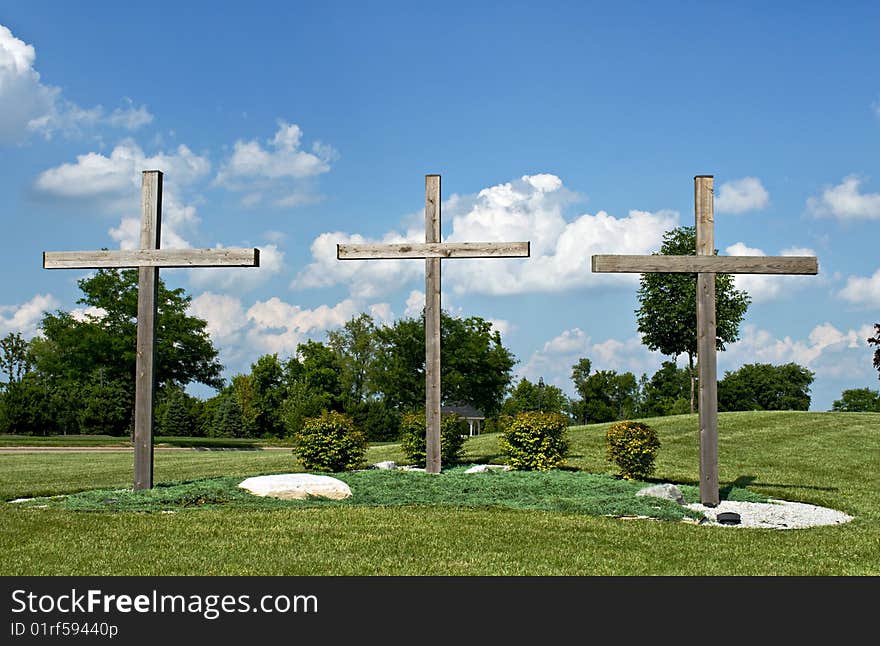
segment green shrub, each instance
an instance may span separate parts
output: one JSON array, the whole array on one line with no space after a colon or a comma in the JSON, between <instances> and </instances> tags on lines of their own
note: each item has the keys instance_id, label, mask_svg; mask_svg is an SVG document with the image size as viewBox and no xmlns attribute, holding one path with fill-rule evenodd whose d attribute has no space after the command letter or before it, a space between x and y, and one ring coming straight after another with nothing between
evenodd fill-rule
<instances>
[{"instance_id":1,"label":"green shrub","mask_svg":"<svg viewBox=\"0 0 880 646\"><path fill-rule=\"evenodd\" d=\"M309 469L337 472L356 468L363 466L367 443L365 435L356 429L350 417L334 411L325 411L317 417L305 419L299 431L293 435L295 451L305 467Z\"/></svg>"},{"instance_id":2,"label":"green shrub","mask_svg":"<svg viewBox=\"0 0 880 646\"><path fill-rule=\"evenodd\" d=\"M606 432L607 461L616 463L623 478L631 480L642 480L654 473L654 462L657 452L660 447L660 442L656 432L653 428L644 423L628 421L613 423Z\"/></svg>"},{"instance_id":3,"label":"green shrub","mask_svg":"<svg viewBox=\"0 0 880 646\"><path fill-rule=\"evenodd\" d=\"M408 461L421 466L426 466L426 424L425 413L405 413L401 419L400 428L401 448ZM467 422L456 414L441 416L441 441L440 454L442 466L457 464L462 460L463 446L468 434Z\"/></svg>"},{"instance_id":4,"label":"green shrub","mask_svg":"<svg viewBox=\"0 0 880 646\"><path fill-rule=\"evenodd\" d=\"M566 417L558 413L550 413L529 411L517 414L507 426L501 430L499 444L502 452L508 456L508 462L512 468L520 470L549 470L562 465L569 448L566 432L568 421Z\"/></svg>"}]
</instances>

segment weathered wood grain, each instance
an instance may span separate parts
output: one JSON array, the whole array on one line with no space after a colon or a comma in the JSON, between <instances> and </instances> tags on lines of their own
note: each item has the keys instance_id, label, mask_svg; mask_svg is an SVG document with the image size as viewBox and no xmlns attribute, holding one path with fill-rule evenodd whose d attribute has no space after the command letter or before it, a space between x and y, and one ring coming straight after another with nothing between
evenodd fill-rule
<instances>
[{"instance_id":1,"label":"weathered wood grain","mask_svg":"<svg viewBox=\"0 0 880 646\"><path fill-rule=\"evenodd\" d=\"M818 259L812 256L715 256L619 255L592 255L592 271L598 273L649 273L653 272L676 273L696 273L703 272L753 274L818 274Z\"/></svg>"},{"instance_id":2,"label":"weathered wood grain","mask_svg":"<svg viewBox=\"0 0 880 646\"><path fill-rule=\"evenodd\" d=\"M153 438L155 391L155 368L156 344L155 339L158 299L158 267L141 266L139 272L137 319L136 366L134 430L134 490L151 489L153 484ZM145 171L142 177L142 213L140 243L141 249L159 249L161 234L161 212L163 176L160 171Z\"/></svg>"},{"instance_id":3,"label":"weathered wood grain","mask_svg":"<svg viewBox=\"0 0 880 646\"><path fill-rule=\"evenodd\" d=\"M441 257L427 257L425 261L426 272L425 315L426 365L425 371L426 385L426 472L437 474L441 469L441 277ZM440 196L440 175L427 175L425 187L426 196L425 217L426 243L431 244L441 241Z\"/></svg>"},{"instance_id":4,"label":"weathered wood grain","mask_svg":"<svg viewBox=\"0 0 880 646\"><path fill-rule=\"evenodd\" d=\"M150 267L206 267L210 266L259 267L259 248L224 248L222 249L151 249L43 252L43 267L47 269Z\"/></svg>"},{"instance_id":5,"label":"weathered wood grain","mask_svg":"<svg viewBox=\"0 0 880 646\"><path fill-rule=\"evenodd\" d=\"M438 241L425 243L353 244L337 244L337 259L342 260L369 259L435 258L469 258L492 257L501 258L530 257L530 242L452 242L442 243Z\"/></svg>"},{"instance_id":6,"label":"weathered wood grain","mask_svg":"<svg viewBox=\"0 0 880 646\"><path fill-rule=\"evenodd\" d=\"M703 272L697 274L696 299L697 325L697 354L699 377L698 419L699 425L700 467L700 491L701 503L708 506L715 506L719 503L718 460L716 316L715 273ZM710 176L697 176L695 180L695 204L696 250L697 257L703 257L714 260L714 178Z\"/></svg>"}]
</instances>

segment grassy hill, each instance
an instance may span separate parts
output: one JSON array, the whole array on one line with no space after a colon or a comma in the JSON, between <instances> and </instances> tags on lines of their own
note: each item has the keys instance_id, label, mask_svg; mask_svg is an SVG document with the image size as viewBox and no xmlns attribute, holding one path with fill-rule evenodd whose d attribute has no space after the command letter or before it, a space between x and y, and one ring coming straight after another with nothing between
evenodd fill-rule
<instances>
[{"instance_id":1,"label":"grassy hill","mask_svg":"<svg viewBox=\"0 0 880 646\"><path fill-rule=\"evenodd\" d=\"M786 531L699 526L662 520L628 520L568 510L511 509L491 505L443 504L318 506L253 508L220 505L161 514L126 511L94 513L54 509L25 509L16 504L0 503L0 549L4 553L0 574L163 575L639 575L880 575L880 413L746 412L719 415L719 454L722 495L734 487L773 497L828 506L855 516L845 525ZM53 453L49 454L0 454L0 495L1 499L68 493L89 489L130 487L131 453ZM289 451L159 451L155 453L156 483L224 476L244 476L302 470ZM694 486L698 476L697 416L645 419L658 430L661 444L654 480ZM569 429L572 448L567 466L591 474L614 474L604 455L604 424ZM495 434L472 438L465 444L468 462L502 461ZM368 460L404 460L396 443L370 447Z\"/></svg>"}]
</instances>

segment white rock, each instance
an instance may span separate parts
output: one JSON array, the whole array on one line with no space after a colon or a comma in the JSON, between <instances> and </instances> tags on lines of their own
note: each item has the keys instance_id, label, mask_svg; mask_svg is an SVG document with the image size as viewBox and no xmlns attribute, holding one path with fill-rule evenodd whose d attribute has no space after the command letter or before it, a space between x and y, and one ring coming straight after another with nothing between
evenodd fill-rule
<instances>
[{"instance_id":1,"label":"white rock","mask_svg":"<svg viewBox=\"0 0 880 646\"><path fill-rule=\"evenodd\" d=\"M397 469L397 464L393 461L384 461L373 464L370 468L374 469L383 470L393 470Z\"/></svg>"},{"instance_id":2,"label":"white rock","mask_svg":"<svg viewBox=\"0 0 880 646\"><path fill-rule=\"evenodd\" d=\"M680 505L684 505L685 503L682 493L678 487L672 484L667 483L646 487L640 490L634 495L639 496L648 496L671 500L678 503Z\"/></svg>"},{"instance_id":3,"label":"white rock","mask_svg":"<svg viewBox=\"0 0 880 646\"><path fill-rule=\"evenodd\" d=\"M350 497L352 493L348 485L340 480L329 476L297 473L295 474L281 474L252 477L241 482L238 486L257 496L271 497L283 499L305 499L309 497L319 497L337 500Z\"/></svg>"},{"instance_id":4,"label":"white rock","mask_svg":"<svg viewBox=\"0 0 880 646\"><path fill-rule=\"evenodd\" d=\"M464 473L468 474L473 473L488 473L498 471L507 471L511 470L510 465L504 465L485 464L481 465L476 465L467 469Z\"/></svg>"}]
</instances>

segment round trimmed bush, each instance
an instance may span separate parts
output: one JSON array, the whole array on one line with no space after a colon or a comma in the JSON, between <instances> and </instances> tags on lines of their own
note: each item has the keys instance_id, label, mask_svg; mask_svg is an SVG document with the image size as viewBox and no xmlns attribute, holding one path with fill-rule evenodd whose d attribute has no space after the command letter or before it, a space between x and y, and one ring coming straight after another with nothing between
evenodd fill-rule
<instances>
[{"instance_id":1,"label":"round trimmed bush","mask_svg":"<svg viewBox=\"0 0 880 646\"><path fill-rule=\"evenodd\" d=\"M501 432L499 443L501 449L508 457L508 463L512 468L520 470L548 470L562 466L569 448L566 432L568 421L566 417L560 414L535 411L519 412Z\"/></svg>"},{"instance_id":2,"label":"round trimmed bush","mask_svg":"<svg viewBox=\"0 0 880 646\"><path fill-rule=\"evenodd\" d=\"M300 430L293 435L295 451L306 469L337 472L363 467L367 444L366 436L354 426L352 419L348 416L334 411L324 411L317 417L305 419Z\"/></svg>"},{"instance_id":3,"label":"round trimmed bush","mask_svg":"<svg viewBox=\"0 0 880 646\"><path fill-rule=\"evenodd\" d=\"M403 415L400 426L401 449L408 460L413 463L422 466L426 466L426 424L425 413L408 413ZM442 466L456 464L461 461L464 443L468 434L467 421L455 414L441 416L441 438L440 457Z\"/></svg>"},{"instance_id":4,"label":"round trimmed bush","mask_svg":"<svg viewBox=\"0 0 880 646\"><path fill-rule=\"evenodd\" d=\"M623 478L631 480L643 480L654 473L654 463L660 444L656 431L648 425L640 422L624 421L611 424L606 433L607 460L616 463Z\"/></svg>"}]
</instances>

